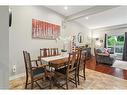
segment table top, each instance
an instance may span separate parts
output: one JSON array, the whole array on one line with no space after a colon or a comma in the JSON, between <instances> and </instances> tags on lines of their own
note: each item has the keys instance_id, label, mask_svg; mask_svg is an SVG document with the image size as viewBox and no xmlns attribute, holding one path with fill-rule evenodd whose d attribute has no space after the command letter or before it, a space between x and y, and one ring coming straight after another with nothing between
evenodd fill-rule
<instances>
[{"instance_id":1,"label":"table top","mask_svg":"<svg viewBox=\"0 0 127 95\"><path fill-rule=\"evenodd\" d=\"M58 68L64 65L68 60L69 54L63 54L65 55L60 55L47 57L41 58L42 62L45 64L49 64L50 62L50 66L56 68Z\"/></svg>"},{"instance_id":2,"label":"table top","mask_svg":"<svg viewBox=\"0 0 127 95\"><path fill-rule=\"evenodd\" d=\"M67 58L69 57L69 54L63 54L65 55L60 55L47 57L41 58L42 61L49 62L55 60L57 60Z\"/></svg>"},{"instance_id":3,"label":"table top","mask_svg":"<svg viewBox=\"0 0 127 95\"><path fill-rule=\"evenodd\" d=\"M56 68L56 69L66 65L67 61L68 63L68 58L62 58L64 59L59 59L51 61L49 62L51 63L50 66Z\"/></svg>"}]
</instances>

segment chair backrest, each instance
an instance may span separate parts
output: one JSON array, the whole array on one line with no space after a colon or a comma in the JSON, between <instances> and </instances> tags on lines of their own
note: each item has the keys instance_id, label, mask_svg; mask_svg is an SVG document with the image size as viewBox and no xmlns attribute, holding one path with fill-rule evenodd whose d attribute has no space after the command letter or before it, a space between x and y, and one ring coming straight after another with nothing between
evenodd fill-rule
<instances>
[{"instance_id":1,"label":"chair backrest","mask_svg":"<svg viewBox=\"0 0 127 95\"><path fill-rule=\"evenodd\" d=\"M44 49L40 49L40 57L47 57L51 55L50 49L48 48L42 48Z\"/></svg>"},{"instance_id":2,"label":"chair backrest","mask_svg":"<svg viewBox=\"0 0 127 95\"><path fill-rule=\"evenodd\" d=\"M26 74L31 73L32 70L32 66L31 62L30 53L26 52L28 51L23 51L24 59L25 64Z\"/></svg>"},{"instance_id":3,"label":"chair backrest","mask_svg":"<svg viewBox=\"0 0 127 95\"><path fill-rule=\"evenodd\" d=\"M77 61L78 65L77 63L78 67L82 61L82 58L86 56L82 54L82 49L78 49L77 54Z\"/></svg>"},{"instance_id":4,"label":"chair backrest","mask_svg":"<svg viewBox=\"0 0 127 95\"><path fill-rule=\"evenodd\" d=\"M59 48L42 48L44 49L40 49L40 57L46 57L51 56L55 56L59 54L58 49Z\"/></svg>"},{"instance_id":5,"label":"chair backrest","mask_svg":"<svg viewBox=\"0 0 127 95\"><path fill-rule=\"evenodd\" d=\"M50 52L51 56L55 56L59 54L58 49L59 48L52 48L50 49L51 53Z\"/></svg>"},{"instance_id":6,"label":"chair backrest","mask_svg":"<svg viewBox=\"0 0 127 95\"><path fill-rule=\"evenodd\" d=\"M77 56L76 52L72 52L74 53L69 53L69 56L67 64L67 70L66 74L69 75L69 73L75 70L76 68L76 60L77 62L76 58L76 54Z\"/></svg>"}]
</instances>

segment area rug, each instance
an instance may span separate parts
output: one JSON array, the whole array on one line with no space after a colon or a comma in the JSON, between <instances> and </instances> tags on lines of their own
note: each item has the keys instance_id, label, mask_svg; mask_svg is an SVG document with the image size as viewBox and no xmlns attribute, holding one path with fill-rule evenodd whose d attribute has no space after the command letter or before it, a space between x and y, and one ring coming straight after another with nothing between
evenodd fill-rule
<instances>
[{"instance_id":1,"label":"area rug","mask_svg":"<svg viewBox=\"0 0 127 95\"><path fill-rule=\"evenodd\" d=\"M127 90L127 80L118 78L113 76L109 75L103 73L88 69L86 69L86 80L83 80L85 79L80 77L80 86L79 84L77 88L76 89L75 85L70 82L69 85L69 89L82 90L91 90L89 89L93 90L91 89L98 90L104 90L109 89L107 90L118 89L122 89L126 90L125 89ZM21 77L17 79L13 80L10 81L10 89L16 90L17 89L24 89L25 83L25 76L23 77ZM57 90L57 89L61 89L63 88L58 88L54 86L53 87L52 89ZM41 86L46 84L48 83L42 83L42 81L40 81L40 84L42 84ZM35 89L39 89L38 86L35 85ZM81 70L80 74L83 75L82 71ZM28 89L30 89L30 85L29 84Z\"/></svg>"},{"instance_id":2,"label":"area rug","mask_svg":"<svg viewBox=\"0 0 127 95\"><path fill-rule=\"evenodd\" d=\"M127 70L127 61L123 61L117 60L113 63L112 67L123 69Z\"/></svg>"}]
</instances>

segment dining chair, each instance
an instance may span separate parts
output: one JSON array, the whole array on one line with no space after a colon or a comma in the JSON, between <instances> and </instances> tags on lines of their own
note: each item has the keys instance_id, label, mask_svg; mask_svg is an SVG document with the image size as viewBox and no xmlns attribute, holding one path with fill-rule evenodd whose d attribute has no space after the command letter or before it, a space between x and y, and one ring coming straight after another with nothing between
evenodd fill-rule
<instances>
[{"instance_id":1,"label":"dining chair","mask_svg":"<svg viewBox=\"0 0 127 95\"><path fill-rule=\"evenodd\" d=\"M50 50L49 48L42 48L44 49L40 49L40 57L47 57L51 55Z\"/></svg>"},{"instance_id":2,"label":"dining chair","mask_svg":"<svg viewBox=\"0 0 127 95\"><path fill-rule=\"evenodd\" d=\"M30 84L31 84L31 89L33 89L34 85L35 82L41 89L40 83L39 85L38 81L40 80L44 80L42 79L46 78L47 74L45 67L48 66L46 64L42 64L40 61L36 60L31 60L30 55L31 54L26 51L23 51L25 65L26 73L26 78L25 89L27 89L27 85ZM51 80L50 82L50 88L51 86ZM30 82L27 80L30 79Z\"/></svg>"},{"instance_id":3,"label":"dining chair","mask_svg":"<svg viewBox=\"0 0 127 95\"><path fill-rule=\"evenodd\" d=\"M79 77L83 77L84 79L85 80L86 80L85 73L85 68L86 60L86 56L85 56L83 52L82 54L82 49L78 49L77 62L77 75L78 81L78 85L80 85ZM81 75L80 74L81 71L83 71L83 76Z\"/></svg>"},{"instance_id":4,"label":"dining chair","mask_svg":"<svg viewBox=\"0 0 127 95\"><path fill-rule=\"evenodd\" d=\"M49 48L42 48L44 49L40 49L40 56L38 56L38 58L41 62L41 58L46 57L52 56L51 55L51 53Z\"/></svg>"},{"instance_id":5,"label":"dining chair","mask_svg":"<svg viewBox=\"0 0 127 95\"><path fill-rule=\"evenodd\" d=\"M58 87L62 87L62 89L64 85L66 85L66 89L68 89L68 83L71 82L75 84L77 88L77 68L76 63L77 65L76 60L76 52L72 52L74 53L69 53L69 57L67 63L65 63L65 65L63 69L61 68L57 70L55 70L55 73L54 78L56 83L59 83L58 86ZM60 82L63 80L65 80L65 83L61 85L60 84Z\"/></svg>"}]
</instances>

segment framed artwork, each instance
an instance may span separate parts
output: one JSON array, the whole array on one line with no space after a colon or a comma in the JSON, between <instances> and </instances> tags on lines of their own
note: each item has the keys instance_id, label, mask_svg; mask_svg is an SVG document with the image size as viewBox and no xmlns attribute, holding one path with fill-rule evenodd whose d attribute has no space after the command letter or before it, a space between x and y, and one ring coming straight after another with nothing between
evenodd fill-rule
<instances>
[{"instance_id":1,"label":"framed artwork","mask_svg":"<svg viewBox=\"0 0 127 95\"><path fill-rule=\"evenodd\" d=\"M55 39L59 37L60 33L60 26L58 25L52 24L47 22L34 19L32 19L32 38L47 39Z\"/></svg>"}]
</instances>

